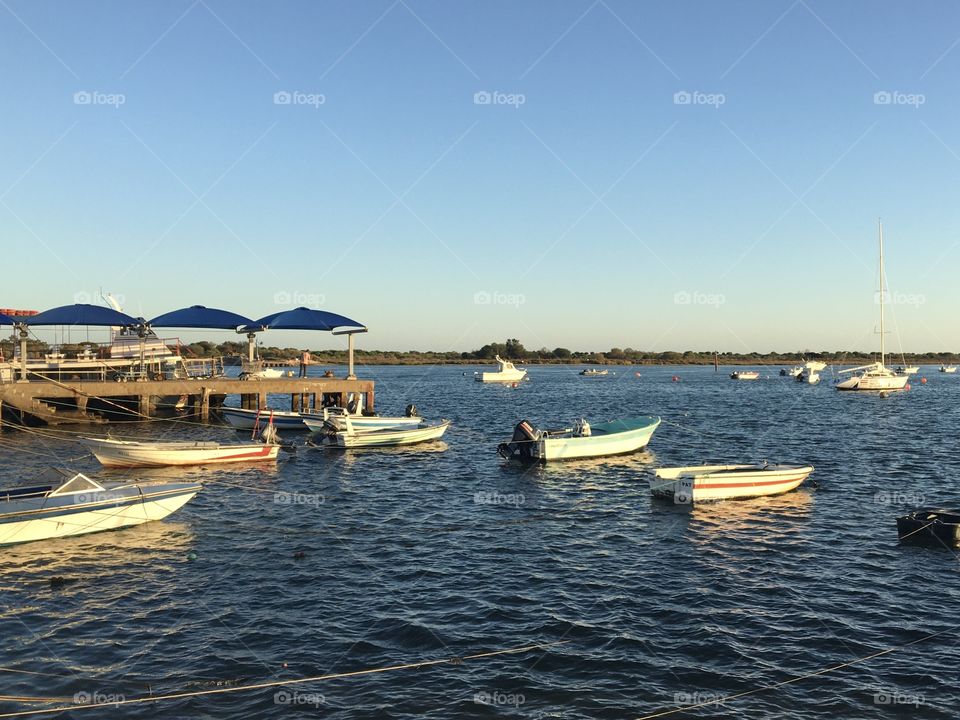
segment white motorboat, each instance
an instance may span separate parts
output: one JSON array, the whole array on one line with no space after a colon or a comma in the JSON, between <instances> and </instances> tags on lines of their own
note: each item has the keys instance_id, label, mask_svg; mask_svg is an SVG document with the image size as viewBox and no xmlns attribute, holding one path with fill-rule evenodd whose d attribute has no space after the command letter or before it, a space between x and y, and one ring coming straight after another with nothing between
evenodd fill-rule
<instances>
[{"instance_id":1,"label":"white motorboat","mask_svg":"<svg viewBox=\"0 0 960 720\"><path fill-rule=\"evenodd\" d=\"M117 529L164 518L184 505L203 488L198 483L133 483L107 487L82 474L52 469L28 485L0 490L0 545L5 545Z\"/></svg>"},{"instance_id":2,"label":"white motorboat","mask_svg":"<svg viewBox=\"0 0 960 720\"><path fill-rule=\"evenodd\" d=\"M352 425L352 418L346 417L345 427L342 431L331 425L319 434L321 444L345 449L399 446L425 442L440 439L450 424L450 420L442 420L438 423L429 423L424 421L414 427L397 427L357 432Z\"/></svg>"},{"instance_id":3,"label":"white motorboat","mask_svg":"<svg viewBox=\"0 0 960 720\"><path fill-rule=\"evenodd\" d=\"M841 370L838 373L860 373L836 384L837 390L850 391L873 391L886 392L904 390L909 380L909 375L900 375L885 366L885 332L884 323L885 285L882 223L878 223L879 237L880 276L878 301L880 308L880 361L868 365Z\"/></svg>"},{"instance_id":4,"label":"white motorboat","mask_svg":"<svg viewBox=\"0 0 960 720\"><path fill-rule=\"evenodd\" d=\"M795 489L814 471L813 466L802 466L767 464L732 464L728 465L709 465L663 468L657 469L649 481L651 493L656 497L672 501L678 505L706 501L746 498L781 494Z\"/></svg>"},{"instance_id":5,"label":"white motorboat","mask_svg":"<svg viewBox=\"0 0 960 720\"><path fill-rule=\"evenodd\" d=\"M760 373L756 371L735 371L730 374L730 378L736 380L756 380L760 378Z\"/></svg>"},{"instance_id":6,"label":"white motorboat","mask_svg":"<svg viewBox=\"0 0 960 720\"><path fill-rule=\"evenodd\" d=\"M796 376L796 381L811 384L816 384L820 382L820 377L819 373L823 371L826 367L826 363L818 361L808 361L804 365L800 374Z\"/></svg>"},{"instance_id":7,"label":"white motorboat","mask_svg":"<svg viewBox=\"0 0 960 720\"><path fill-rule=\"evenodd\" d=\"M804 366L795 366L789 369L781 369L780 374L782 376L797 378L802 374L804 370Z\"/></svg>"},{"instance_id":8,"label":"white motorboat","mask_svg":"<svg viewBox=\"0 0 960 720\"><path fill-rule=\"evenodd\" d=\"M599 369L588 368L581 371L579 375L587 377L607 376L610 372L606 369L601 370Z\"/></svg>"},{"instance_id":9,"label":"white motorboat","mask_svg":"<svg viewBox=\"0 0 960 720\"><path fill-rule=\"evenodd\" d=\"M897 374L906 375L910 375L919 373L919 366L901 366L896 369Z\"/></svg>"},{"instance_id":10,"label":"white motorboat","mask_svg":"<svg viewBox=\"0 0 960 720\"><path fill-rule=\"evenodd\" d=\"M513 383L523 381L527 374L527 370L520 368L516 368L512 362L503 359L497 354L494 358L498 364L498 369L494 372L483 372L475 373L474 377L476 381L484 383Z\"/></svg>"},{"instance_id":11,"label":"white motorboat","mask_svg":"<svg viewBox=\"0 0 960 720\"><path fill-rule=\"evenodd\" d=\"M103 466L112 468L125 467L150 467L259 462L276 462L280 446L276 444L255 443L243 444L223 444L216 442L145 442L89 437L81 437L80 442L88 448Z\"/></svg>"},{"instance_id":12,"label":"white motorboat","mask_svg":"<svg viewBox=\"0 0 960 720\"><path fill-rule=\"evenodd\" d=\"M940 372L945 373L952 374L957 372L957 366L950 366L942 365L939 369Z\"/></svg>"},{"instance_id":13,"label":"white motorboat","mask_svg":"<svg viewBox=\"0 0 960 720\"><path fill-rule=\"evenodd\" d=\"M498 445L498 453L504 457L545 462L552 460L565 460L603 457L635 452L646 447L661 421L659 417L645 416L636 418L629 418L591 425L581 418L572 427L554 430L539 430L525 420L515 427L511 441Z\"/></svg>"},{"instance_id":14,"label":"white motorboat","mask_svg":"<svg viewBox=\"0 0 960 720\"><path fill-rule=\"evenodd\" d=\"M364 432L388 429L412 428L420 426L423 421L414 405L408 405L405 416L394 416L364 415L357 413L351 413L347 410L339 407L325 408L321 414L301 413L302 421L311 432L321 432L327 429L345 430L348 419L355 432Z\"/></svg>"}]
</instances>

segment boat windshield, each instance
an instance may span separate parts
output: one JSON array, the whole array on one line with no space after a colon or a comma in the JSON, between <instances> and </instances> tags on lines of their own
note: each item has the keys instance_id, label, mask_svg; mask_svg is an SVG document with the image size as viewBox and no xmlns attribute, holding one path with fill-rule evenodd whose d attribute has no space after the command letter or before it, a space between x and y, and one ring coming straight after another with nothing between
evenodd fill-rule
<instances>
[{"instance_id":1,"label":"boat windshield","mask_svg":"<svg viewBox=\"0 0 960 720\"><path fill-rule=\"evenodd\" d=\"M91 491L98 491L103 490L103 487L81 473L77 473L75 476L53 491L50 496L56 496Z\"/></svg>"}]
</instances>

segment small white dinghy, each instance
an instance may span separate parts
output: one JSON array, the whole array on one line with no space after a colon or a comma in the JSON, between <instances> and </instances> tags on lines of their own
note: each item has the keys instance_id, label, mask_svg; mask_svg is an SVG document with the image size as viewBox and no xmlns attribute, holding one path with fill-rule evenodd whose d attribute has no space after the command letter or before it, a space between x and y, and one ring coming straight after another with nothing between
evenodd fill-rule
<instances>
[{"instance_id":1,"label":"small white dinghy","mask_svg":"<svg viewBox=\"0 0 960 720\"><path fill-rule=\"evenodd\" d=\"M398 446L415 444L440 439L451 424L449 420L442 420L438 423L430 423L424 420L414 427L390 427L374 430L357 431L353 426L351 418L346 417L344 429L338 429L337 425L329 424L318 435L320 444L347 449Z\"/></svg>"},{"instance_id":2,"label":"small white dinghy","mask_svg":"<svg viewBox=\"0 0 960 720\"><path fill-rule=\"evenodd\" d=\"M80 442L87 447L103 466L113 468L179 466L193 465L260 462L276 462L280 446L276 444L255 443L235 444L212 442L145 442L92 437L80 437Z\"/></svg>"},{"instance_id":3,"label":"small white dinghy","mask_svg":"<svg viewBox=\"0 0 960 720\"><path fill-rule=\"evenodd\" d=\"M689 504L697 502L748 498L780 494L795 490L814 470L814 466L802 466L771 464L752 464L711 465L659 468L649 480L650 489L653 496L672 501L677 504Z\"/></svg>"},{"instance_id":4,"label":"small white dinghy","mask_svg":"<svg viewBox=\"0 0 960 720\"><path fill-rule=\"evenodd\" d=\"M395 416L365 415L352 413L342 408L325 408L321 414L301 413L302 421L311 432L321 432L332 426L338 430L345 430L348 419L355 432L365 432L389 429L409 429L419 427L423 421L415 405L411 404L406 407L405 416Z\"/></svg>"},{"instance_id":5,"label":"small white dinghy","mask_svg":"<svg viewBox=\"0 0 960 720\"><path fill-rule=\"evenodd\" d=\"M760 378L760 373L756 371L735 371L730 374L730 378L736 380L756 380Z\"/></svg>"}]
</instances>

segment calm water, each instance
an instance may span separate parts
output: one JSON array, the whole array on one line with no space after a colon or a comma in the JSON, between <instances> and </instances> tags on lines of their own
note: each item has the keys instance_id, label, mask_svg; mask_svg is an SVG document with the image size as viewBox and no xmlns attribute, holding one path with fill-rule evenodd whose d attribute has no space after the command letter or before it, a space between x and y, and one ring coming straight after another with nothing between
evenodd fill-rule
<instances>
[{"instance_id":1,"label":"calm water","mask_svg":"<svg viewBox=\"0 0 960 720\"><path fill-rule=\"evenodd\" d=\"M958 504L960 379L924 368L929 384L888 399L835 392L829 381L812 388L775 375L748 384L702 368L623 368L608 378L580 378L571 367L533 367L530 381L515 389L474 384L471 368L438 368L373 368L379 411L395 414L414 401L426 417L453 419L445 444L395 451L302 451L276 469L152 471L141 476L191 476L211 481L196 499L166 521L116 532L0 549L0 666L50 675L0 674L0 694L73 698L76 693L132 697L349 671L563 640L567 643L542 651L359 677L225 695L75 713L66 717L631 718L697 701L713 704L671 717L744 718L956 717L959 631L835 672L723 703L712 701L878 652L954 626L960 591L957 557L950 551L898 546L893 518L909 506ZM583 415L592 420L656 413L666 420L643 456L528 469L500 460L494 449L522 417L550 426ZM699 463L708 459L810 462L818 468L806 486L786 496L687 509L650 502L645 477L650 465ZM0 439L0 476L8 485L58 457L87 472L99 468L75 443L5 434ZM233 432L210 426L135 424L117 432L144 436L228 438ZM28 707L0 701L0 713ZM54 575L76 581L52 589Z\"/></svg>"}]
</instances>

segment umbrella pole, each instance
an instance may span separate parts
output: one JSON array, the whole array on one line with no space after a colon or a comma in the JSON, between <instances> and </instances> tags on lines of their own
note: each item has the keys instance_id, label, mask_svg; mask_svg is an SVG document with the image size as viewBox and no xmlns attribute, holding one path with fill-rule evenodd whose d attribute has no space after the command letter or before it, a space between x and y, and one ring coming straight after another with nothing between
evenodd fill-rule
<instances>
[{"instance_id":1,"label":"umbrella pole","mask_svg":"<svg viewBox=\"0 0 960 720\"><path fill-rule=\"evenodd\" d=\"M20 351L21 368L20 373L20 382L27 382L27 346L28 332L26 327L22 323L19 327Z\"/></svg>"},{"instance_id":2,"label":"umbrella pole","mask_svg":"<svg viewBox=\"0 0 960 720\"><path fill-rule=\"evenodd\" d=\"M356 378L354 371L354 334L350 333L348 336L348 371L347 380L355 380Z\"/></svg>"}]
</instances>

